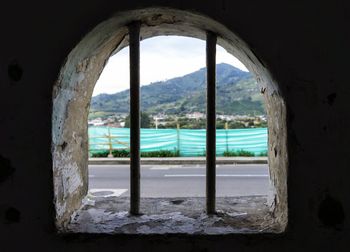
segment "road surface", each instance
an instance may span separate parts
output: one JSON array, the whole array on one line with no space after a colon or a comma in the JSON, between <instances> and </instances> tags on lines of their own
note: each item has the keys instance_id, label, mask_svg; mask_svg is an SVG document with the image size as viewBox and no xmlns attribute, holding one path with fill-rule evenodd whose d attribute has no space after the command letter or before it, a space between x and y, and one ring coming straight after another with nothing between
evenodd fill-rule
<instances>
[{"instance_id":1,"label":"road surface","mask_svg":"<svg viewBox=\"0 0 350 252\"><path fill-rule=\"evenodd\" d=\"M141 165L141 197L205 197L205 166L201 165ZM229 196L267 195L269 184L268 165L249 165L217 165L217 180L216 178L217 187L216 194L218 197ZM113 189L116 196L129 197L129 165L89 165L89 189L95 192L100 191L96 189Z\"/></svg>"}]
</instances>

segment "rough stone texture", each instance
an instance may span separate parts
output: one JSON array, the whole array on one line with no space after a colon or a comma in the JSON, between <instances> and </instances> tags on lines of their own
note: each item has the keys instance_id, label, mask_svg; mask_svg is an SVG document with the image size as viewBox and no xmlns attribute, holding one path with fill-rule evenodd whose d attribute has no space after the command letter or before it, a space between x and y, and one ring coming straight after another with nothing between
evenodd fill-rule
<instances>
[{"instance_id":1,"label":"rough stone texture","mask_svg":"<svg viewBox=\"0 0 350 252\"><path fill-rule=\"evenodd\" d=\"M280 96L276 91L272 95L266 94L265 93L266 107L268 118L273 118L273 120L269 120L268 125L268 154L269 152L268 158L270 178L270 189L275 190L269 194L268 203L276 221L280 223L282 227L286 227L288 220L288 211L285 210L288 208L287 179L288 158L287 141L286 112L285 104Z\"/></svg>"},{"instance_id":2,"label":"rough stone texture","mask_svg":"<svg viewBox=\"0 0 350 252\"><path fill-rule=\"evenodd\" d=\"M128 234L190 234L194 235L215 234L250 233L269 232L278 232L280 229L271 214L266 204L266 197L260 196L230 197L217 199L217 215L208 216L205 212L205 198L141 198L141 216L133 216L129 214L129 198L108 196L112 193L106 190L103 194L96 196L89 194L85 197L83 206L77 211L68 226L66 232L89 233Z\"/></svg>"},{"instance_id":3,"label":"rough stone texture","mask_svg":"<svg viewBox=\"0 0 350 252\"><path fill-rule=\"evenodd\" d=\"M349 28L350 1L297 1L293 0L277 1L199 1L193 0L181 1L151 0L144 3L135 0L121 1L78 0L74 1L62 0L38 3L37 1L8 1L0 7L0 21L2 36L0 51L0 155L8 168L2 175L0 185L0 231L1 251L63 251L67 252L94 251L192 251L287 251L348 251L350 232L350 201L349 196L350 158L349 82L350 32ZM288 227L283 234L248 234L188 236L168 235L67 235L57 234L55 226L55 211L53 187L53 163L51 151L53 114L52 109L52 90L67 56L72 50L92 29L118 12L130 9L156 6L171 7L199 13L214 19L242 38L272 75L284 100L286 108L286 117L288 164ZM59 138L55 144L65 146ZM68 94L73 90L66 88Z\"/></svg>"},{"instance_id":4,"label":"rough stone texture","mask_svg":"<svg viewBox=\"0 0 350 252\"><path fill-rule=\"evenodd\" d=\"M53 114L53 163L55 191L56 219L58 228L63 230L73 212L79 208L81 202L87 191L87 128L86 123L89 105L93 89L97 79L110 55L128 45L127 24L134 20L142 20L141 36L143 39L159 35L183 35L204 39L207 29L218 34L218 43L241 60L256 77L259 84L264 91L266 97L270 128L269 132L270 144L284 150L286 149L285 106L279 93L278 87L269 72L246 44L227 28L213 20L188 11L182 11L165 8L148 8L148 9L123 12L116 14L111 18L101 23L80 41L70 54L61 70L59 78L54 87ZM273 177L272 186L276 187L276 190L271 190L271 203L276 219L280 221L282 230L284 229L287 223L287 212L286 175L287 151L281 152L279 156L271 154L271 148L269 156L271 171Z\"/></svg>"}]
</instances>

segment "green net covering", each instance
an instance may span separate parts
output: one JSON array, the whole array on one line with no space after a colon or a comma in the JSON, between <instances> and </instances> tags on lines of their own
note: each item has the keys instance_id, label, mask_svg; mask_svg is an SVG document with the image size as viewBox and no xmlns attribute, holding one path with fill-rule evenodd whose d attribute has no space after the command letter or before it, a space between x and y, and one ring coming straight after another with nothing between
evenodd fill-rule
<instances>
[{"instance_id":1,"label":"green net covering","mask_svg":"<svg viewBox=\"0 0 350 252\"><path fill-rule=\"evenodd\" d=\"M206 129L141 129L141 152L159 151L160 150L179 151L181 156L201 156L205 155L206 143ZM222 156L224 152L231 151L249 151L257 156L267 151L267 128L253 128L249 129L228 129L230 130L221 129L216 131L216 148L217 156ZM89 127L89 148L91 153L111 149L129 149L130 143L130 129L126 128L92 127Z\"/></svg>"}]
</instances>

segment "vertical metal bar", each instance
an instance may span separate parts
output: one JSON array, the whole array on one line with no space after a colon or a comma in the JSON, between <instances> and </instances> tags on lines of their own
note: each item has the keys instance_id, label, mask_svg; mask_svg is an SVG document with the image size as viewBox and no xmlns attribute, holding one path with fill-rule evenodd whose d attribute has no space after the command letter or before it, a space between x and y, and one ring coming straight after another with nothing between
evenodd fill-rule
<instances>
[{"instance_id":1,"label":"vertical metal bar","mask_svg":"<svg viewBox=\"0 0 350 252\"><path fill-rule=\"evenodd\" d=\"M130 66L130 214L137 215L139 214L140 202L140 22L133 22L128 26L129 32L129 44L130 52L129 50Z\"/></svg>"},{"instance_id":2,"label":"vertical metal bar","mask_svg":"<svg viewBox=\"0 0 350 252\"><path fill-rule=\"evenodd\" d=\"M207 214L214 214L216 211L216 171L216 46L217 36L211 32L207 32L206 47L206 55L207 77L207 113L206 146L206 200Z\"/></svg>"},{"instance_id":3,"label":"vertical metal bar","mask_svg":"<svg viewBox=\"0 0 350 252\"><path fill-rule=\"evenodd\" d=\"M229 123L225 122L225 129L226 143L226 151L228 154L229 149L228 140L228 124Z\"/></svg>"},{"instance_id":4,"label":"vertical metal bar","mask_svg":"<svg viewBox=\"0 0 350 252\"><path fill-rule=\"evenodd\" d=\"M180 125L181 124L177 123L177 152L180 157Z\"/></svg>"}]
</instances>

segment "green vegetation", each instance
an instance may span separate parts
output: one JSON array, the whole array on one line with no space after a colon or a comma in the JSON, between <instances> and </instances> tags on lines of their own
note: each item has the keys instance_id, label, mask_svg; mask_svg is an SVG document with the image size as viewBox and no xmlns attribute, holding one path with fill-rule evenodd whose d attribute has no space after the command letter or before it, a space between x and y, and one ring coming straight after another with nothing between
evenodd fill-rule
<instances>
[{"instance_id":1,"label":"green vegetation","mask_svg":"<svg viewBox=\"0 0 350 252\"><path fill-rule=\"evenodd\" d=\"M113 157L129 157L130 155L129 151L127 150L113 150L112 153ZM109 151L107 150L100 150L91 153L91 157L95 158L104 157L108 157L109 153Z\"/></svg>"},{"instance_id":2,"label":"green vegetation","mask_svg":"<svg viewBox=\"0 0 350 252\"><path fill-rule=\"evenodd\" d=\"M89 114L88 119L91 120L98 118L105 119L109 117L114 115L114 112L97 111L91 110L90 110Z\"/></svg>"},{"instance_id":3,"label":"green vegetation","mask_svg":"<svg viewBox=\"0 0 350 252\"><path fill-rule=\"evenodd\" d=\"M246 157L253 157L255 156L254 152L247 151L240 149L242 150L233 151L235 150L231 151L225 151L223 154L224 157L239 157L237 156Z\"/></svg>"},{"instance_id":4,"label":"green vegetation","mask_svg":"<svg viewBox=\"0 0 350 252\"><path fill-rule=\"evenodd\" d=\"M180 128L183 129L205 129L206 127L206 119L190 119L183 117L182 118L178 118L178 120L176 121L167 122L166 124L162 124L158 125L159 130L160 129L172 129L177 128L177 124L179 124ZM216 122L216 128L219 129L225 129L225 125L227 122L228 126L228 129L232 129L253 128L266 128L267 126L267 122L259 121L260 122L254 121L253 117L248 119L240 121L227 121L219 119Z\"/></svg>"},{"instance_id":5,"label":"green vegetation","mask_svg":"<svg viewBox=\"0 0 350 252\"><path fill-rule=\"evenodd\" d=\"M179 115L183 115L194 112L205 112L206 106L206 95L205 91L206 83L205 77L206 69L202 69L184 76L175 78L169 80L154 83L141 87L141 110L150 114L164 113L168 115L174 114ZM234 114L247 115L264 114L263 98L259 91L257 84L253 76L248 72L242 71L230 65L222 63L217 65L217 114ZM113 113L129 113L129 105L130 103L129 90L113 94L102 94L92 97L91 106L91 116L95 116L97 112Z\"/></svg>"},{"instance_id":6,"label":"green vegetation","mask_svg":"<svg viewBox=\"0 0 350 252\"><path fill-rule=\"evenodd\" d=\"M164 125L159 125L158 128L175 128L175 129L177 128L177 124L179 124L180 128L183 129L205 129L206 127L206 120L204 119L189 119L184 117L182 118L178 118L178 120L176 121L169 122Z\"/></svg>"},{"instance_id":7,"label":"green vegetation","mask_svg":"<svg viewBox=\"0 0 350 252\"><path fill-rule=\"evenodd\" d=\"M106 157L108 156L109 152L110 151L102 150L104 151L100 151L91 153L91 157L95 158Z\"/></svg>"},{"instance_id":8,"label":"green vegetation","mask_svg":"<svg viewBox=\"0 0 350 252\"><path fill-rule=\"evenodd\" d=\"M140 125L141 123L141 128L149 128L153 127L152 122L152 120L148 113L143 112L139 113L141 114L140 117L141 115L141 120ZM127 128L130 128L130 113L125 119L125 126L123 127Z\"/></svg>"},{"instance_id":9,"label":"green vegetation","mask_svg":"<svg viewBox=\"0 0 350 252\"><path fill-rule=\"evenodd\" d=\"M260 152L258 155L255 155L254 152L247 151L240 149L242 150L234 151L225 151L223 154L223 156L228 157L239 157L237 156L244 157L252 157L256 156L261 157L266 157L268 155L267 151Z\"/></svg>"},{"instance_id":10,"label":"green vegetation","mask_svg":"<svg viewBox=\"0 0 350 252\"><path fill-rule=\"evenodd\" d=\"M268 155L267 151L262 151L264 152L260 152L258 156L264 157L268 156Z\"/></svg>"},{"instance_id":11,"label":"green vegetation","mask_svg":"<svg viewBox=\"0 0 350 252\"><path fill-rule=\"evenodd\" d=\"M113 157L130 157L130 154L129 150L119 149L121 150L112 150L112 153Z\"/></svg>"},{"instance_id":12,"label":"green vegetation","mask_svg":"<svg viewBox=\"0 0 350 252\"><path fill-rule=\"evenodd\" d=\"M160 151L143 152L141 152L141 157L179 157L180 155L179 151L160 150Z\"/></svg>"}]
</instances>

